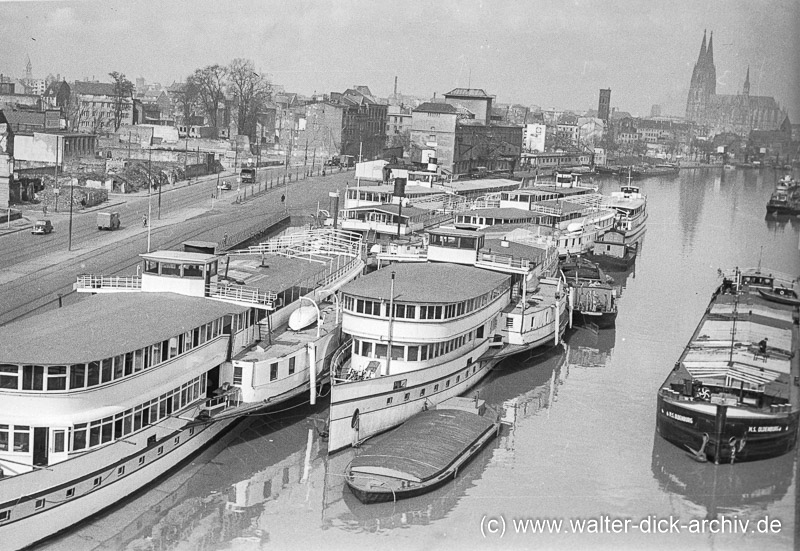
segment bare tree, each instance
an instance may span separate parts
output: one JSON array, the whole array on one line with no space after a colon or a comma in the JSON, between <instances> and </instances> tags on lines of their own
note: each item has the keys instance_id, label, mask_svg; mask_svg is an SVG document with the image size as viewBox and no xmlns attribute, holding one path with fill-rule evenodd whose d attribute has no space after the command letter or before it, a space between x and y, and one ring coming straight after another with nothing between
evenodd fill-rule
<instances>
[{"instance_id":1,"label":"bare tree","mask_svg":"<svg viewBox=\"0 0 800 551\"><path fill-rule=\"evenodd\" d=\"M247 135L254 139L256 131L256 117L258 112L270 98L271 92L271 85L268 80L256 72L252 60L236 58L229 65L227 70L230 82L230 88L235 98L238 113L237 122L239 133Z\"/></svg>"},{"instance_id":2,"label":"bare tree","mask_svg":"<svg viewBox=\"0 0 800 551\"><path fill-rule=\"evenodd\" d=\"M186 78L186 82L181 85L181 89L174 93L175 102L183 118L183 123L188 126L192 116L194 115L199 103L199 87L193 75Z\"/></svg>"},{"instance_id":3,"label":"bare tree","mask_svg":"<svg viewBox=\"0 0 800 551\"><path fill-rule=\"evenodd\" d=\"M114 131L118 130L121 124L123 117L128 110L132 108L132 97L134 88L133 83L126 78L124 74L115 71L108 74L113 79L114 89L114 99L113 103L114 113Z\"/></svg>"},{"instance_id":4,"label":"bare tree","mask_svg":"<svg viewBox=\"0 0 800 551\"><path fill-rule=\"evenodd\" d=\"M224 94L226 86L227 68L216 64L195 70L194 74L189 78L197 88L197 94L200 104L208 118L210 124L215 127L218 126L217 113L219 107L224 98Z\"/></svg>"}]
</instances>

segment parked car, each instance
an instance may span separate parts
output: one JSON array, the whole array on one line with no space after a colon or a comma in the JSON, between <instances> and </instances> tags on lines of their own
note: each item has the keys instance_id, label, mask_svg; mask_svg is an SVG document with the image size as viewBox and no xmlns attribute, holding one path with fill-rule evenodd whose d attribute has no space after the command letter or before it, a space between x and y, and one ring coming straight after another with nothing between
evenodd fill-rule
<instances>
[{"instance_id":1,"label":"parked car","mask_svg":"<svg viewBox=\"0 0 800 551\"><path fill-rule=\"evenodd\" d=\"M120 228L120 218L118 212L100 212L97 216L97 224L98 230L114 230Z\"/></svg>"},{"instance_id":2,"label":"parked car","mask_svg":"<svg viewBox=\"0 0 800 551\"><path fill-rule=\"evenodd\" d=\"M49 219L42 220L38 220L34 222L31 234L50 234L53 230L53 225Z\"/></svg>"}]
</instances>

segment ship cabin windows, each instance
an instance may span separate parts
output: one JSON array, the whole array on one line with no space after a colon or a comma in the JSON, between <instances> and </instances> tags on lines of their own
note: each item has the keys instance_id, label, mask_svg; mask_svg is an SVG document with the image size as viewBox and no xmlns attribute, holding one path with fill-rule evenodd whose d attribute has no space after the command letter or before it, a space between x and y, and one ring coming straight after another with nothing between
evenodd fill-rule
<instances>
[{"instance_id":1,"label":"ship cabin windows","mask_svg":"<svg viewBox=\"0 0 800 551\"><path fill-rule=\"evenodd\" d=\"M67 365L32 365L0 364L0 390L11 390L60 392L90 388L115 381L149 369L179 356L223 334L223 320L219 319L192 329L181 334L151 345L105 359ZM241 329L255 323L253 310L232 317L235 326Z\"/></svg>"},{"instance_id":2,"label":"ship cabin windows","mask_svg":"<svg viewBox=\"0 0 800 551\"><path fill-rule=\"evenodd\" d=\"M394 303L394 319L403 320L444 320L458 318L482 309L507 291L511 282L507 280L490 291L474 298L445 305L439 304L411 304L399 302ZM388 318L390 309L386 301L371 300L345 295L343 299L344 310L355 314Z\"/></svg>"},{"instance_id":3,"label":"ship cabin windows","mask_svg":"<svg viewBox=\"0 0 800 551\"><path fill-rule=\"evenodd\" d=\"M484 334L484 326L482 325L476 329L448 340L427 344L392 344L391 351L391 359L401 361L425 361L439 357L461 348L478 339L482 339ZM353 337L352 354L370 358L385 359L389 353L387 344L372 342Z\"/></svg>"},{"instance_id":4,"label":"ship cabin windows","mask_svg":"<svg viewBox=\"0 0 800 551\"><path fill-rule=\"evenodd\" d=\"M42 498L43 499L37 499L35 502L35 509L40 509L44 508L45 504L46 504L46 500Z\"/></svg>"},{"instance_id":5,"label":"ship cabin windows","mask_svg":"<svg viewBox=\"0 0 800 551\"><path fill-rule=\"evenodd\" d=\"M9 520L11 518L11 514L10 510L2 510L4 511L0 511L0 522L4 522Z\"/></svg>"},{"instance_id":6,"label":"ship cabin windows","mask_svg":"<svg viewBox=\"0 0 800 551\"><path fill-rule=\"evenodd\" d=\"M482 248L484 244L485 235L481 234L475 234L474 236L454 235L449 235L445 233L439 233L429 232L429 245L448 248L453 248L471 250L478 250Z\"/></svg>"},{"instance_id":7,"label":"ship cabin windows","mask_svg":"<svg viewBox=\"0 0 800 551\"><path fill-rule=\"evenodd\" d=\"M742 285L752 285L773 286L773 277L743 276L742 279Z\"/></svg>"},{"instance_id":8,"label":"ship cabin windows","mask_svg":"<svg viewBox=\"0 0 800 551\"><path fill-rule=\"evenodd\" d=\"M165 276L170 276L186 278L202 278L206 275L210 277L217 274L217 261L207 264L183 262L168 262L162 260L144 259L144 273ZM204 275L204 268L208 273Z\"/></svg>"},{"instance_id":9,"label":"ship cabin windows","mask_svg":"<svg viewBox=\"0 0 800 551\"><path fill-rule=\"evenodd\" d=\"M296 357L292 357L290 358L289 359L289 363L288 374L291 375L295 373Z\"/></svg>"},{"instance_id":10,"label":"ship cabin windows","mask_svg":"<svg viewBox=\"0 0 800 551\"><path fill-rule=\"evenodd\" d=\"M270 381L273 381L277 379L278 375L278 365L280 365L276 362L277 363L272 363L270 366Z\"/></svg>"},{"instance_id":11,"label":"ship cabin windows","mask_svg":"<svg viewBox=\"0 0 800 551\"><path fill-rule=\"evenodd\" d=\"M74 497L75 493L75 489L74 487L66 490L65 495L66 498L68 499Z\"/></svg>"},{"instance_id":12,"label":"ship cabin windows","mask_svg":"<svg viewBox=\"0 0 800 551\"><path fill-rule=\"evenodd\" d=\"M433 392L435 393L439 391L439 384L435 384L434 387Z\"/></svg>"},{"instance_id":13,"label":"ship cabin windows","mask_svg":"<svg viewBox=\"0 0 800 551\"><path fill-rule=\"evenodd\" d=\"M206 383L205 376L199 376L158 397L115 415L85 423L76 424L69 432L70 452L84 450L126 437L130 434L169 416L174 412L186 407L199 399L206 393ZM26 452L29 435L29 427L16 426L15 432L24 430L25 444ZM3 425L0 425L0 451L3 451L2 440Z\"/></svg>"}]
</instances>

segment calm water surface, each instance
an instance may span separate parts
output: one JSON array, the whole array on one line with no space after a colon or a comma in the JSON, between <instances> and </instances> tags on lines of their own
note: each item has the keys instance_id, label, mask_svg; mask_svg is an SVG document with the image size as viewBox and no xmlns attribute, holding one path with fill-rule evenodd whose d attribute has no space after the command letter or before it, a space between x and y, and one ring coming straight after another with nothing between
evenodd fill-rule
<instances>
[{"instance_id":1,"label":"calm water surface","mask_svg":"<svg viewBox=\"0 0 800 551\"><path fill-rule=\"evenodd\" d=\"M430 494L394 504L363 506L344 487L341 476L354 451L328 456L315 428L326 415L325 404L244 420L219 443L188 465L130 501L47 544L40 549L242 550L304 548L421 549L524 548L563 549L601 548L616 549L795 549L800 543L796 535L796 454L772 460L731 466L699 465L655 434L655 392L688 341L718 281L717 269L758 265L793 274L800 274L800 223L797 219L765 217L765 206L777 176L771 171L698 170L640 182L651 212L642 249L634 270L612 274L623 291L615 330L572 329L562 347L537 352L536 356L505 361L477 390L489 403L505 404L514 423L460 473L456 481ZM627 533L574 533L569 521L600 521L631 519ZM724 518L750 523L745 533L688 532L692 522ZM514 520L562 520L561 533L523 534L513 531ZM674 521L672 533L646 533L647 519ZM780 531L764 534L754 530L763 519L780 521ZM605 193L618 189L618 181L598 182Z\"/></svg>"}]
</instances>

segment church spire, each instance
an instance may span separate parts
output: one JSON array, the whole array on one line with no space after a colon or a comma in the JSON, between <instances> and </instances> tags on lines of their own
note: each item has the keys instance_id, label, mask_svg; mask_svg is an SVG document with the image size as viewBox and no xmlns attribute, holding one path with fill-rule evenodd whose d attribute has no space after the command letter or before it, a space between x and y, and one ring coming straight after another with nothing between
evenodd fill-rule
<instances>
[{"instance_id":1,"label":"church spire","mask_svg":"<svg viewBox=\"0 0 800 551\"><path fill-rule=\"evenodd\" d=\"M706 53L705 76L705 80L706 92L712 96L716 94L716 71L713 58L713 31L711 31L709 39Z\"/></svg>"},{"instance_id":2,"label":"church spire","mask_svg":"<svg viewBox=\"0 0 800 551\"><path fill-rule=\"evenodd\" d=\"M700 52L698 58L698 64L702 64L705 60L706 54L706 30L704 30L704 33L701 46Z\"/></svg>"},{"instance_id":3,"label":"church spire","mask_svg":"<svg viewBox=\"0 0 800 551\"><path fill-rule=\"evenodd\" d=\"M710 37L708 42L707 53L706 51L707 60L709 65L713 66L714 62L713 57L713 31L711 31Z\"/></svg>"},{"instance_id":4,"label":"church spire","mask_svg":"<svg viewBox=\"0 0 800 551\"><path fill-rule=\"evenodd\" d=\"M743 91L744 95L749 95L750 89L749 69L749 65L748 65L746 77L744 84Z\"/></svg>"}]
</instances>

